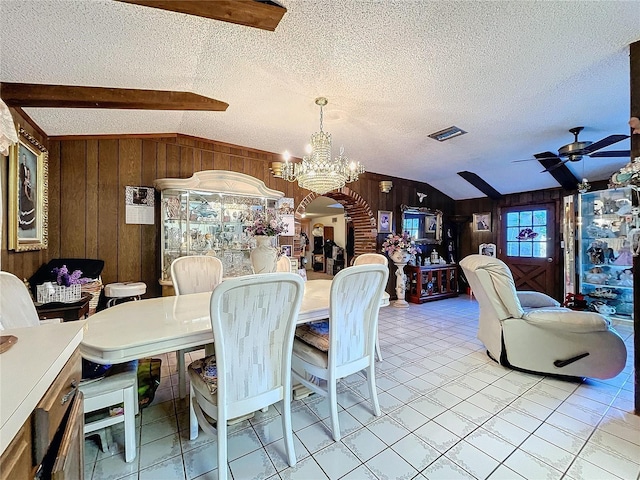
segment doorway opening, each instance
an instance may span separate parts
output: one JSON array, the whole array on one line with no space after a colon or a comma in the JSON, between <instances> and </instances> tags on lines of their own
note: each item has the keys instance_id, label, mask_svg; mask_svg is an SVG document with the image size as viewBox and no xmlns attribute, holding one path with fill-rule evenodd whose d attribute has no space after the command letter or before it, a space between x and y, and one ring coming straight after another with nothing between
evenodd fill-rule
<instances>
[{"instance_id":1,"label":"doorway opening","mask_svg":"<svg viewBox=\"0 0 640 480\"><path fill-rule=\"evenodd\" d=\"M367 202L356 192L347 187L321 195L314 193L310 193L301 201L296 210L295 215L296 222L301 222L309 204L319 197L327 197L342 205L346 221L345 230L346 234L345 245L345 266L348 266L354 257L364 253L371 253L376 251L376 220ZM312 219L309 226L312 230L314 223ZM308 233L310 241L312 241L311 230Z\"/></svg>"}]
</instances>

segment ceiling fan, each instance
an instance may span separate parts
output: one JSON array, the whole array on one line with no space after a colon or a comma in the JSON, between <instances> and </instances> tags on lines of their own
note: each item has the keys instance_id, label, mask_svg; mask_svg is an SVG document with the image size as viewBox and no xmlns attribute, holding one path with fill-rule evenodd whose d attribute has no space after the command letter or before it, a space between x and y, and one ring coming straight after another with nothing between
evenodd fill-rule
<instances>
[{"instance_id":1,"label":"ceiling fan","mask_svg":"<svg viewBox=\"0 0 640 480\"><path fill-rule=\"evenodd\" d=\"M563 146L559 149L557 154L550 152L544 152L534 155L536 160L557 160L540 173L553 170L569 162L574 162L582 160L584 156L593 157L630 157L630 150L624 150L598 151L630 137L629 136L620 134L608 136L596 142L586 141L581 141L578 139L579 133L585 128L581 126L569 130L574 136L573 142ZM532 159L525 160L517 160L514 162L528 161Z\"/></svg>"}]
</instances>

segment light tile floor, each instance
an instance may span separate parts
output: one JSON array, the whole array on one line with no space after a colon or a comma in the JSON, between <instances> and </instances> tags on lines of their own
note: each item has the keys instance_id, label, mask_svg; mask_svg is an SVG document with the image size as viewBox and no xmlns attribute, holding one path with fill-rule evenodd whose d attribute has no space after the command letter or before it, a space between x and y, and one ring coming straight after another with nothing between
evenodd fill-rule
<instances>
[{"instance_id":1,"label":"light tile floor","mask_svg":"<svg viewBox=\"0 0 640 480\"><path fill-rule=\"evenodd\" d=\"M344 379L339 386L341 442L331 440L326 399L314 396L293 403L293 420L297 465L293 468L286 465L279 405L230 428L229 449L230 478L236 479L486 479L638 479L640 474L640 416L633 415L633 329L630 322L615 323L617 331L624 338L629 353L626 369L613 380L572 382L509 370L491 361L476 336L478 309L476 301L465 296L398 309L391 307L381 309L379 334L384 360L377 364L377 384L383 416L375 417L371 412L365 378L358 374ZM202 432L194 442L188 439L188 404L178 399L175 354L162 355L162 382L153 403L137 416L138 454L134 462L126 464L122 452L123 430L114 431L115 446L107 453L100 452L93 438L85 440L85 479L217 479L216 439ZM192 352L192 360L203 353Z\"/></svg>"}]
</instances>

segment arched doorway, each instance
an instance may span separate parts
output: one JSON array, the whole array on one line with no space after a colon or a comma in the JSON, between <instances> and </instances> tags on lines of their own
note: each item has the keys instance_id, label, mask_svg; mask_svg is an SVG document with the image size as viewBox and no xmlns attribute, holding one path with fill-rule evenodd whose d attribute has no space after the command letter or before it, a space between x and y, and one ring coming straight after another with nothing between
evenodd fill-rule
<instances>
[{"instance_id":1,"label":"arched doorway","mask_svg":"<svg viewBox=\"0 0 640 480\"><path fill-rule=\"evenodd\" d=\"M345 211L345 215L351 219L354 231L354 256L366 253L376 252L376 220L367 202L356 192L347 187L343 187L342 189L329 192L322 195L313 192L309 194L301 201L296 210L295 215L296 222L300 222L307 206L317 197L322 196L331 198L343 205Z\"/></svg>"}]
</instances>

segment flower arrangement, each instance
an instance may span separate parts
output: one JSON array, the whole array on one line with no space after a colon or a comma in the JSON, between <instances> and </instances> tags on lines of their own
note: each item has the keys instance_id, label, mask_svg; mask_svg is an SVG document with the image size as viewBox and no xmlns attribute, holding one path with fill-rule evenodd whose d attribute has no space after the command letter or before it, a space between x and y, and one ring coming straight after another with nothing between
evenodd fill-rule
<instances>
[{"instance_id":1,"label":"flower arrangement","mask_svg":"<svg viewBox=\"0 0 640 480\"><path fill-rule=\"evenodd\" d=\"M275 215L275 213L271 212L264 213L260 212L255 215L254 218L253 223L246 228L247 233L254 236L260 235L269 236L275 236L287 232L287 227L282 220Z\"/></svg>"},{"instance_id":2,"label":"flower arrangement","mask_svg":"<svg viewBox=\"0 0 640 480\"><path fill-rule=\"evenodd\" d=\"M82 270L76 270L71 273L70 274L65 264L61 268L53 268L52 274L56 276L56 281L58 285L68 287L75 284L81 284L88 283L91 279L82 278Z\"/></svg>"},{"instance_id":3,"label":"flower arrangement","mask_svg":"<svg viewBox=\"0 0 640 480\"><path fill-rule=\"evenodd\" d=\"M396 234L389 234L382 244L382 251L390 256L397 251L406 251L411 254L416 254L422 251L416 246L414 241L408 232L404 232L400 235Z\"/></svg>"}]
</instances>

